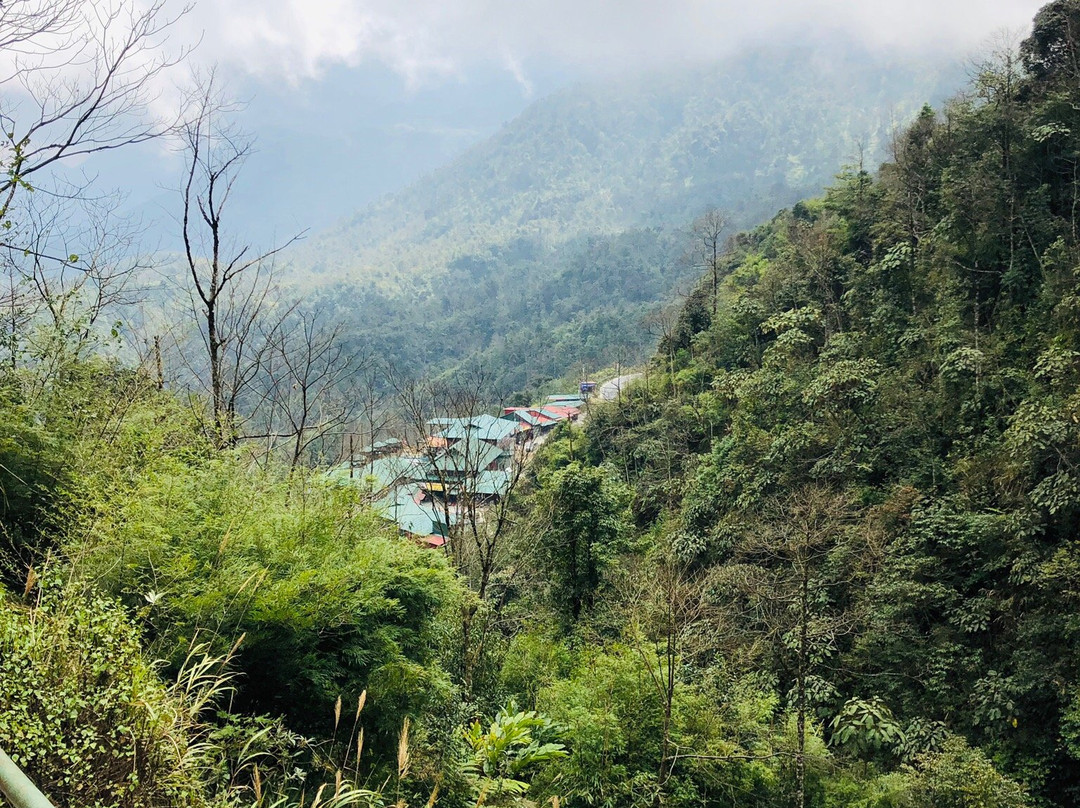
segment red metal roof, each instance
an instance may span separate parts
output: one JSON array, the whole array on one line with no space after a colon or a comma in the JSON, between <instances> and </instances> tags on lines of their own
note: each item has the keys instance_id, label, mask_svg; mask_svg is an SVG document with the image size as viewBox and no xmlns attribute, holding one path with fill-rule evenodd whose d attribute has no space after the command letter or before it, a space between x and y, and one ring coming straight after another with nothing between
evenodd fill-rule
<instances>
[{"instance_id":1,"label":"red metal roof","mask_svg":"<svg viewBox=\"0 0 1080 808\"><path fill-rule=\"evenodd\" d=\"M544 406L542 415L547 416L548 413L554 414L561 419L570 419L580 415L580 410L576 407L556 405Z\"/></svg>"}]
</instances>

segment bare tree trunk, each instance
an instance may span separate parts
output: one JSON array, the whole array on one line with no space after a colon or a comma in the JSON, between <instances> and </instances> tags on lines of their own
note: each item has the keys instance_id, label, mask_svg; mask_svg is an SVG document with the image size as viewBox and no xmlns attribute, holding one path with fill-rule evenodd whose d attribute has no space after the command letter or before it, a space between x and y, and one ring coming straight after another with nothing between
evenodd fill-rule
<instances>
[{"instance_id":1,"label":"bare tree trunk","mask_svg":"<svg viewBox=\"0 0 1080 808\"><path fill-rule=\"evenodd\" d=\"M301 237L297 235L280 246L254 253L248 245L229 249L222 222L230 194L251 148L249 139L226 122L231 107L218 96L212 72L199 83L192 96L193 117L182 127L186 161L182 197L182 236L191 292L191 315L201 328L208 367L192 369L204 386L208 374L213 438L219 447L233 446L238 438L237 412L246 391L250 390L262 367L264 346L254 342L276 330L265 323L273 288L272 257ZM179 348L184 356L186 345Z\"/></svg>"},{"instance_id":2,"label":"bare tree trunk","mask_svg":"<svg viewBox=\"0 0 1080 808\"><path fill-rule=\"evenodd\" d=\"M806 681L809 644L808 640L809 606L809 568L805 560L801 571L799 644L797 668L797 693L796 697L797 729L797 750L795 762L796 793L795 808L805 808L805 788L806 770L805 759L806 725Z\"/></svg>"},{"instance_id":3,"label":"bare tree trunk","mask_svg":"<svg viewBox=\"0 0 1080 808\"><path fill-rule=\"evenodd\" d=\"M718 311L719 268L719 260L722 249L722 237L727 225L727 217L723 212L715 208L710 208L693 223L692 232L701 242L694 250L693 260L695 265L707 269L711 275L711 312L714 319Z\"/></svg>"},{"instance_id":4,"label":"bare tree trunk","mask_svg":"<svg viewBox=\"0 0 1080 808\"><path fill-rule=\"evenodd\" d=\"M227 446L226 406L222 365L222 350L221 341L218 332L216 298L210 298L206 305L205 312L208 344L209 369L211 380L211 393L215 439L221 446Z\"/></svg>"},{"instance_id":5,"label":"bare tree trunk","mask_svg":"<svg viewBox=\"0 0 1080 808\"><path fill-rule=\"evenodd\" d=\"M154 350L156 370L156 387L158 391L163 390L165 382L164 375L164 369L162 356L160 336L155 335L154 340Z\"/></svg>"}]
</instances>

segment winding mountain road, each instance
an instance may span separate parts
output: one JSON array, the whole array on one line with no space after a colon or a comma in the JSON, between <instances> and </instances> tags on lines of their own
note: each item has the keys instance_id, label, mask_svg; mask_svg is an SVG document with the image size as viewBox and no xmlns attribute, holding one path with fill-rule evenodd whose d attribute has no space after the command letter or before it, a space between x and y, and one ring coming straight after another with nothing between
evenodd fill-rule
<instances>
[{"instance_id":1,"label":"winding mountain road","mask_svg":"<svg viewBox=\"0 0 1080 808\"><path fill-rule=\"evenodd\" d=\"M619 376L603 383L597 388L598 397L602 400L607 401L612 401L617 399L621 390L643 375L640 373L632 373Z\"/></svg>"}]
</instances>

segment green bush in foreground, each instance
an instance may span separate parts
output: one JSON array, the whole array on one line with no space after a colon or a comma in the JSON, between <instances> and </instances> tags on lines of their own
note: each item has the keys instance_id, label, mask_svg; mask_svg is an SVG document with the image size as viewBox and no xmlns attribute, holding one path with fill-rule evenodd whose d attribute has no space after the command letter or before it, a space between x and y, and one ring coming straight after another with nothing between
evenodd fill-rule
<instances>
[{"instance_id":1,"label":"green bush in foreground","mask_svg":"<svg viewBox=\"0 0 1080 808\"><path fill-rule=\"evenodd\" d=\"M191 714L168 689L142 654L138 634L120 609L104 599L79 600L48 597L39 608L29 609L0 600L0 743L58 808L166 808L203 805L197 773L193 768L189 734Z\"/></svg>"},{"instance_id":2,"label":"green bush in foreground","mask_svg":"<svg viewBox=\"0 0 1080 808\"><path fill-rule=\"evenodd\" d=\"M288 476L255 468L236 455L194 459L171 451L145 462L133 483L113 484L113 479L127 479L126 471L84 479L81 540L68 543L80 579L143 613L152 650L178 668L192 642L207 642L221 656L243 636L233 662L239 674L233 708L248 713L286 716L292 729L316 736L331 734L335 701L354 704L364 689L372 696L366 717L368 749L392 757L403 718L435 711L452 696L450 681L436 660L440 614L462 589L442 557L396 537L354 491L297 472Z\"/></svg>"}]
</instances>

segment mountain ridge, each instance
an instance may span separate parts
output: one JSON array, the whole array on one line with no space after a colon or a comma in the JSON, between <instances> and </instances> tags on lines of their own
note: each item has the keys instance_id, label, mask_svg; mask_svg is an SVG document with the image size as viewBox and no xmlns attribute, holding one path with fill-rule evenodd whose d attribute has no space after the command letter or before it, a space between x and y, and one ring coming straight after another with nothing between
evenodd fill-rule
<instances>
[{"instance_id":1,"label":"mountain ridge","mask_svg":"<svg viewBox=\"0 0 1080 808\"><path fill-rule=\"evenodd\" d=\"M293 263L334 279L364 279L363 263L377 269L408 264L403 258L452 237L466 250L524 235L557 240L563 228L571 234L615 232L633 227L682 224L707 204L723 204L756 222L776 211L770 200L755 203L762 193L773 196L772 184L787 188L786 202L803 197L807 189L819 190L845 162L857 161L859 140L867 155L879 157L891 129L955 86L956 66L921 72L903 63L879 62L869 71L860 62L868 54L848 53L841 63L826 61L820 52L806 49L775 58L767 52L705 66L602 82L578 83L539 99L490 138L470 148L457 159L398 192L387 195L315 237ZM793 145L787 154L746 145L756 129L768 129L770 82L780 83L803 63L810 69L795 100L802 103L776 137ZM875 105L851 104L815 125L808 135L795 125L814 105L835 106L842 86L855 79L854 97L881 96ZM826 172L805 165L812 154L825 154ZM830 144L828 139L840 123L845 136ZM327 261L327 247L344 254ZM757 193L742 197L745 185ZM832 85L815 87L816 81L831 81ZM744 160L744 171L731 165Z\"/></svg>"},{"instance_id":2,"label":"mountain ridge","mask_svg":"<svg viewBox=\"0 0 1080 808\"><path fill-rule=\"evenodd\" d=\"M319 234L290 256L293 283L340 312L358 343L377 345L389 363L415 367L420 375L450 372L468 362L494 369L509 390L534 390L558 373L550 366L541 374L523 358L548 353L555 341L563 368L643 360L653 338L636 327L673 297L694 271L681 257L690 245L686 231L693 218L712 205L726 210L732 231L769 219L777 210L820 192L845 164L877 162L897 125L960 84L955 63L921 67L849 46L845 49L771 48L715 63L571 86L536 101L526 111L447 166ZM626 288L632 283L647 291L646 297ZM580 346L559 335L578 334ZM520 351L508 355L506 345L521 345Z\"/></svg>"}]
</instances>

